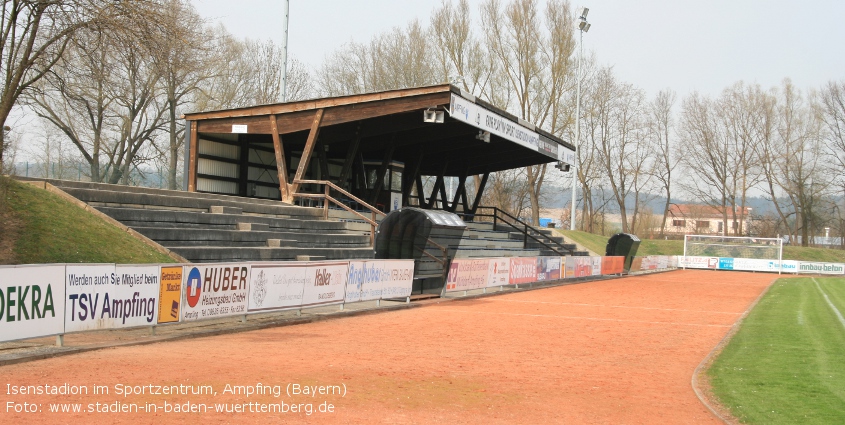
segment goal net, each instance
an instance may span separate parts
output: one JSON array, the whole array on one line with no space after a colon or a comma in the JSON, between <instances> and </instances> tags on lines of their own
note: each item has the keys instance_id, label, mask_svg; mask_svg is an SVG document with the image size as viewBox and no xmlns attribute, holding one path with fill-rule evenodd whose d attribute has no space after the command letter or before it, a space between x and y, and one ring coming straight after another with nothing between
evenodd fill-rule
<instances>
[{"instance_id":1,"label":"goal net","mask_svg":"<svg viewBox=\"0 0 845 425\"><path fill-rule=\"evenodd\" d=\"M782 239L778 238L735 237L700 235L685 235L684 244L684 256L744 258L750 259L781 260L783 243Z\"/></svg>"}]
</instances>

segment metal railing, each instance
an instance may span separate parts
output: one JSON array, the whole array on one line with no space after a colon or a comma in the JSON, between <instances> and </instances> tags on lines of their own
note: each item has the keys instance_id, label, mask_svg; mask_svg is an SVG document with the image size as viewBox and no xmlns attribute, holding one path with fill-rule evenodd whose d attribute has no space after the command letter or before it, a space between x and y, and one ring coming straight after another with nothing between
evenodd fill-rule
<instances>
[{"instance_id":1,"label":"metal railing","mask_svg":"<svg viewBox=\"0 0 845 425\"><path fill-rule=\"evenodd\" d=\"M574 250L549 237L534 227L529 225L518 218L505 211L495 207L479 206L476 211L485 210L490 210L494 213L482 213L468 214L458 213L459 216L468 217L470 222L477 217L483 217L492 218L493 226L495 231L499 222L504 224L523 235L523 248L528 248L528 240L530 239L538 243L544 247L562 256L567 255L574 255Z\"/></svg>"},{"instance_id":2,"label":"metal railing","mask_svg":"<svg viewBox=\"0 0 845 425\"><path fill-rule=\"evenodd\" d=\"M323 193L297 193L293 194L294 198L302 198L323 200L323 218L328 220L329 202L345 210L354 214L371 226L370 239L370 247L374 245L375 230L378 223L378 216L384 216L384 213L331 182L323 180L297 180L293 183L300 184L310 184L323 185L324 189ZM372 217L369 218L345 204L339 200L331 196L331 189L336 191L370 211Z\"/></svg>"}]
</instances>

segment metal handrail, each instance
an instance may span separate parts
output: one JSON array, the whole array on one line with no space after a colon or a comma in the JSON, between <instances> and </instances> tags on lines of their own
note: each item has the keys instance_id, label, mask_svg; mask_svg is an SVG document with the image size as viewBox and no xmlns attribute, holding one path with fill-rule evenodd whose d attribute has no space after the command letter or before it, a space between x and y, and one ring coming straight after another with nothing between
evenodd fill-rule
<instances>
[{"instance_id":1,"label":"metal handrail","mask_svg":"<svg viewBox=\"0 0 845 425\"><path fill-rule=\"evenodd\" d=\"M375 228L378 224L377 219L379 215L384 216L385 214L357 197L331 182L323 180L294 180L293 184L316 184L324 186L324 193L297 193L293 194L294 197L318 199L323 199L324 219L328 219L328 204L331 202L345 210L354 214L366 222L371 225L370 242L370 246L374 245ZM358 212L344 204L330 195L332 189L353 200L370 211L372 215L371 219Z\"/></svg>"},{"instance_id":2,"label":"metal handrail","mask_svg":"<svg viewBox=\"0 0 845 425\"><path fill-rule=\"evenodd\" d=\"M507 212L496 207L479 206L478 209L484 209L493 210L495 214L458 214L463 216L482 217L493 217L494 231L499 220L515 230L523 234L523 248L527 248L528 237L559 255L567 255L559 250L568 252L572 256L574 251L565 247L561 243L543 235L540 231ZM547 241L556 245L560 250L553 247L531 234L529 230L533 231L539 235L543 236ZM523 226L523 229L506 220L499 218L499 213L508 218Z\"/></svg>"}]
</instances>

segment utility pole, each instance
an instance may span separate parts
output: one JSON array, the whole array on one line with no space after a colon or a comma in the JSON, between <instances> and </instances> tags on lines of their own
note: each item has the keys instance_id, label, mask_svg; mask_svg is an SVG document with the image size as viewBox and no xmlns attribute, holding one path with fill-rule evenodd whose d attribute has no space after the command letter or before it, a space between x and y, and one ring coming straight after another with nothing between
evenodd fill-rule
<instances>
[{"instance_id":1,"label":"utility pole","mask_svg":"<svg viewBox=\"0 0 845 425\"><path fill-rule=\"evenodd\" d=\"M572 175L572 200L571 207L570 230L576 230L576 203L577 181L578 147L580 139L580 103L581 81L581 71L583 59L583 34L589 31L591 25L586 20L589 9L585 7L580 10L579 17L578 28L580 33L579 44L579 57L576 78L576 112L575 135L575 162L571 165Z\"/></svg>"},{"instance_id":2,"label":"utility pole","mask_svg":"<svg viewBox=\"0 0 845 425\"><path fill-rule=\"evenodd\" d=\"M286 87L286 75L287 67L288 45L288 33L289 11L289 0L285 0L284 5L283 33L282 54L281 85L281 102L287 102Z\"/></svg>"}]
</instances>

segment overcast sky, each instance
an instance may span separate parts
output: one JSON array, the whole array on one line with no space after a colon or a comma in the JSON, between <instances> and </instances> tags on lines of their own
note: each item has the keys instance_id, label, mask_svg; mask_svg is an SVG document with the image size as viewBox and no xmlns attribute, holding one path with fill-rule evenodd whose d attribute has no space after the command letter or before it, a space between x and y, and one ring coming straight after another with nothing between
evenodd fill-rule
<instances>
[{"instance_id":1,"label":"overcast sky","mask_svg":"<svg viewBox=\"0 0 845 425\"><path fill-rule=\"evenodd\" d=\"M694 90L713 96L736 81L756 82L767 88L779 84L788 76L801 89L817 88L829 80L845 80L845 0L806 0L801 2L772 0L586 0L573 2L573 8L585 6L590 8L588 20L593 26L584 38L585 52L594 51L600 63L614 66L620 78L641 88L651 95L664 88L672 88L682 96ZM374 35L417 19L427 26L431 11L440 4L440 0L291 0L290 5L289 50L291 55L312 67L318 67L325 56L349 41L368 42ZM201 15L224 24L234 36L282 41L281 26L284 2L280 0L192 0ZM470 0L475 25L479 25L477 10L480 0Z\"/></svg>"}]
</instances>

